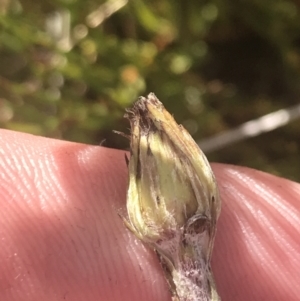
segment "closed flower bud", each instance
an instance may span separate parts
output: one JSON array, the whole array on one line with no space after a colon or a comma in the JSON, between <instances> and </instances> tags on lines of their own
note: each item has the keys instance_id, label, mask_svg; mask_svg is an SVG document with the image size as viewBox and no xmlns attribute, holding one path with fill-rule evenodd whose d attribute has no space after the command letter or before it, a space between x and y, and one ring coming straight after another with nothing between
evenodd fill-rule
<instances>
[{"instance_id":1,"label":"closed flower bud","mask_svg":"<svg viewBox=\"0 0 300 301\"><path fill-rule=\"evenodd\" d=\"M131 127L131 157L129 163L129 185L127 195L127 209L129 219L126 223L132 232L140 239L156 250L171 288L174 300L187 301L219 301L210 267L210 262L216 228L216 224L220 211L220 200L214 175L205 156L188 132L174 120L154 94L150 93L147 98L141 97L128 112L126 116L130 121Z\"/></svg>"}]
</instances>

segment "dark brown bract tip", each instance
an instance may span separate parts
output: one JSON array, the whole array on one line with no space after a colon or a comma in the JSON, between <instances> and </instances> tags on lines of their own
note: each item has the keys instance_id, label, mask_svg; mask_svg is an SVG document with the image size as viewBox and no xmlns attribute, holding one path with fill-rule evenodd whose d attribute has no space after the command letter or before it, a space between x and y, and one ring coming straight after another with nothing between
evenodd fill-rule
<instances>
[{"instance_id":1,"label":"dark brown bract tip","mask_svg":"<svg viewBox=\"0 0 300 301\"><path fill-rule=\"evenodd\" d=\"M159 109L163 108L163 107L162 103L158 100L154 93L150 93L147 97L139 97L139 98L132 108L131 108L125 111L128 112L123 116L129 120L131 124L131 127L138 125L140 127L142 134L146 135L150 132L154 132L157 131L157 128L153 122L149 115L149 111L146 103L150 103L155 106Z\"/></svg>"}]
</instances>

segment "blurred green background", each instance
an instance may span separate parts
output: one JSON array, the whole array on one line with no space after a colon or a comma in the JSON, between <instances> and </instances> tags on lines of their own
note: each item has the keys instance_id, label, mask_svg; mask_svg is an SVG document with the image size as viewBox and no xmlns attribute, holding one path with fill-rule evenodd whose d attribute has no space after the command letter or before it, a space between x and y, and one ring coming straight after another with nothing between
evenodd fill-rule
<instances>
[{"instance_id":1,"label":"blurred green background","mask_svg":"<svg viewBox=\"0 0 300 301\"><path fill-rule=\"evenodd\" d=\"M122 118L124 112L139 96L154 92L176 119L186 127L197 141L234 129L242 124L272 112L299 104L300 76L300 2L284 0L179 0L175 1L165 0L117 0L113 1L77 0L35 1L1 0L0 5L1 24L0 47L0 127L50 137L98 145L105 138L104 146L127 149L129 141L113 133L112 129L128 133L129 123ZM218 148L213 147L206 151L209 160L248 166L300 181L300 118L296 119L283 127Z\"/></svg>"}]
</instances>

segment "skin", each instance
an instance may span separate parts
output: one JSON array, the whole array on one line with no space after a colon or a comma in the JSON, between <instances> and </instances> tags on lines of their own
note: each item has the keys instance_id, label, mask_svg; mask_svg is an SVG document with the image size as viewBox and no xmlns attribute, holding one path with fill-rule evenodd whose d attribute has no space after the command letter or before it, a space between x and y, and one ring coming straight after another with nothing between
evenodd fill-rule
<instances>
[{"instance_id":1,"label":"skin","mask_svg":"<svg viewBox=\"0 0 300 301\"><path fill-rule=\"evenodd\" d=\"M152 251L144 247L124 226L117 213L125 215L127 172L123 151L44 138L0 129L0 301L66 300L81 301L136 301L171 300L169 292L159 263ZM222 199L222 211L219 221L212 261L212 266L219 293L223 301L299 300L300 290L300 184L248 168L219 164L212 164L217 179Z\"/></svg>"}]
</instances>

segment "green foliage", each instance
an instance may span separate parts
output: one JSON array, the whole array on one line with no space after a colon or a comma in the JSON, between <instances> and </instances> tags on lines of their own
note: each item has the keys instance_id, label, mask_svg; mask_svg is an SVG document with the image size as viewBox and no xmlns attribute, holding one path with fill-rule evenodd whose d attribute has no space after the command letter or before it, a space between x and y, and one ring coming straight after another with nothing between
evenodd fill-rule
<instances>
[{"instance_id":1,"label":"green foliage","mask_svg":"<svg viewBox=\"0 0 300 301\"><path fill-rule=\"evenodd\" d=\"M106 145L111 147L126 148L129 142L112 133L113 129L127 132L128 124L122 117L125 110L140 96L153 92L197 140L235 127L244 122L298 102L300 73L300 25L299 2L290 0L204 0L180 1L157 0L153 1L137 0L82 1L78 0L32 1L5 0L0 5L0 127L79 142L98 144L106 138ZM299 120L288 126L208 154L210 158L222 162L246 165L300 180L300 173L298 169L300 143L298 137Z\"/></svg>"}]
</instances>

